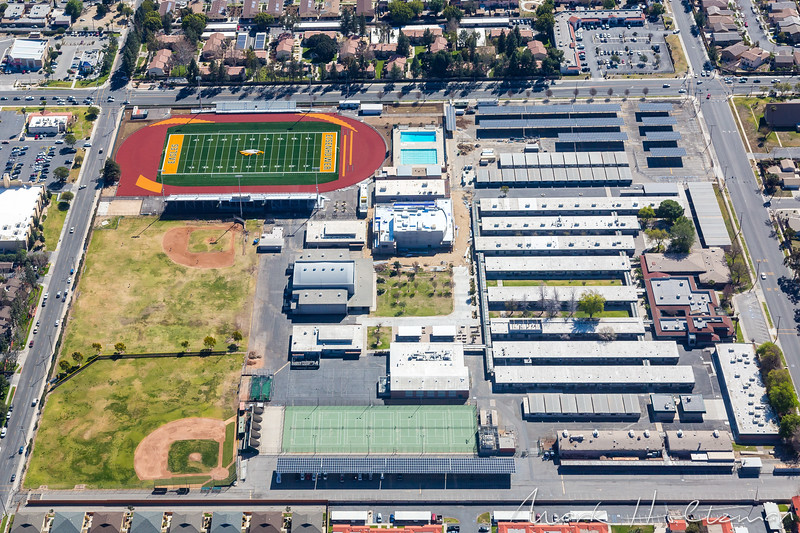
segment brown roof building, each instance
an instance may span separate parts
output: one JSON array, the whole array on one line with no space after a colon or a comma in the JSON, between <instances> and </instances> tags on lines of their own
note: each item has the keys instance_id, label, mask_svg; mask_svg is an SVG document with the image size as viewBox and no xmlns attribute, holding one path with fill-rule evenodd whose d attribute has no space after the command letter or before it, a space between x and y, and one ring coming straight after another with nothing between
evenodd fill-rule
<instances>
[{"instance_id":1,"label":"brown roof building","mask_svg":"<svg viewBox=\"0 0 800 533\"><path fill-rule=\"evenodd\" d=\"M320 11L320 18L338 18L340 15L340 0L323 0Z\"/></svg>"},{"instance_id":2,"label":"brown roof building","mask_svg":"<svg viewBox=\"0 0 800 533\"><path fill-rule=\"evenodd\" d=\"M371 16L374 15L374 8L372 0L357 0L356 9L356 14L359 15Z\"/></svg>"},{"instance_id":3,"label":"brown roof building","mask_svg":"<svg viewBox=\"0 0 800 533\"><path fill-rule=\"evenodd\" d=\"M283 13L283 0L269 0L268 3L267 12L271 15L276 19L280 18Z\"/></svg>"},{"instance_id":4,"label":"brown roof building","mask_svg":"<svg viewBox=\"0 0 800 533\"><path fill-rule=\"evenodd\" d=\"M541 41L535 40L531 40L527 45L528 50L530 50L532 55L535 60L544 60L547 56L547 51L545 45Z\"/></svg>"},{"instance_id":5,"label":"brown roof building","mask_svg":"<svg viewBox=\"0 0 800 533\"><path fill-rule=\"evenodd\" d=\"M202 49L201 56L205 60L217 59L222 56L225 38L223 34L216 31L215 33L211 34L204 44Z\"/></svg>"},{"instance_id":6,"label":"brown roof building","mask_svg":"<svg viewBox=\"0 0 800 533\"><path fill-rule=\"evenodd\" d=\"M242 10L241 19L246 20L252 20L255 16L260 10L259 0L244 0L243 8Z\"/></svg>"},{"instance_id":7,"label":"brown roof building","mask_svg":"<svg viewBox=\"0 0 800 533\"><path fill-rule=\"evenodd\" d=\"M315 0L300 0L299 14L300 18L304 18L309 19L318 17L318 12Z\"/></svg>"}]
</instances>

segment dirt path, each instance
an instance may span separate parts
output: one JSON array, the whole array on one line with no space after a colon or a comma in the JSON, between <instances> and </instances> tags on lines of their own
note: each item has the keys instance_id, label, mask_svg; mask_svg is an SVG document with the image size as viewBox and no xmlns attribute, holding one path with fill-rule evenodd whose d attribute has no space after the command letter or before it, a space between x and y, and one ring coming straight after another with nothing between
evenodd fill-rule
<instances>
[{"instance_id":1,"label":"dirt path","mask_svg":"<svg viewBox=\"0 0 800 533\"><path fill-rule=\"evenodd\" d=\"M219 457L217 467L213 468L210 473L211 477L215 479L225 479L228 474L227 465L221 465L223 449L226 433L226 421L207 418L184 418L163 425L152 432L143 439L136 448L134 456L134 468L138 477L142 480L164 479L173 477L173 473L168 470L168 462L169 450L173 442L184 440L213 440L219 443Z\"/></svg>"},{"instance_id":2,"label":"dirt path","mask_svg":"<svg viewBox=\"0 0 800 533\"><path fill-rule=\"evenodd\" d=\"M232 228L228 225L210 225L206 226L187 226L170 229L163 235L162 248L169 258L176 263L193 268L225 268L233 266L235 261L235 247L241 232L239 225ZM197 230L210 230L219 230L221 236L227 230L233 233L229 249L219 252L212 252L194 253L189 251L189 241L191 233Z\"/></svg>"}]
</instances>

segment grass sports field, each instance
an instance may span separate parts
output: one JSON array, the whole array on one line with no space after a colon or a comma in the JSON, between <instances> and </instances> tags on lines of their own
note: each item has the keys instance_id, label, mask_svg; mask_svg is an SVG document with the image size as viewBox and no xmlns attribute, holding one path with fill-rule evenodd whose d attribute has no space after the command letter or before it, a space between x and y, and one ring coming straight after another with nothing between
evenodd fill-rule
<instances>
[{"instance_id":1,"label":"grass sports field","mask_svg":"<svg viewBox=\"0 0 800 533\"><path fill-rule=\"evenodd\" d=\"M252 185L293 185L323 183L335 180L339 177L338 152L341 126L324 122L252 122L244 123L188 124L168 128L159 174L159 181L166 185L189 186Z\"/></svg>"},{"instance_id":2,"label":"grass sports field","mask_svg":"<svg viewBox=\"0 0 800 533\"><path fill-rule=\"evenodd\" d=\"M282 448L284 453L382 453L406 453L410 454L431 453L474 453L476 449L476 436L477 426L475 408L470 406L395 406L341 407L335 406L301 407L285 407Z\"/></svg>"},{"instance_id":3,"label":"grass sports field","mask_svg":"<svg viewBox=\"0 0 800 533\"><path fill-rule=\"evenodd\" d=\"M238 328L244 336L241 346L247 346L253 293L255 288L256 255L254 246L247 244L242 255L241 233L236 233L235 262L231 268L203 269L183 266L170 259L162 246L163 235L170 229L185 226L186 222L161 220L153 217L111 219L105 229L96 229L92 235L84 270L76 287L78 292L67 324L61 352L63 358L78 350L86 357L94 354L92 343L101 343L103 353L112 353L114 344L124 342L127 353L146 353L179 351L183 340L188 341L188 350L201 350L205 336L212 335L217 341L216 349L225 349L227 338ZM255 222L248 222L250 231L256 231L258 226ZM204 226L203 222L192 222L194 226ZM200 238L206 236L207 231L201 230ZM219 229L212 234L219 237Z\"/></svg>"},{"instance_id":4,"label":"grass sports field","mask_svg":"<svg viewBox=\"0 0 800 533\"><path fill-rule=\"evenodd\" d=\"M240 355L99 361L55 390L47 399L25 483L25 487L36 488L44 484L53 489L71 489L78 484L85 484L90 488L152 488L152 481L140 481L134 470L134 451L141 440L152 431L168 422L188 417L227 419L235 413L237 389L242 360Z\"/></svg>"}]
</instances>

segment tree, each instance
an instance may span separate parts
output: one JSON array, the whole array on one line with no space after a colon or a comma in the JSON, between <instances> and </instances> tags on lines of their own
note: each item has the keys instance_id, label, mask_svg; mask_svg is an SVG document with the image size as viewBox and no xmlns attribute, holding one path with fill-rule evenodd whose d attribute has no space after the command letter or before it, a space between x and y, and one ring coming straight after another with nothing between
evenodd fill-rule
<instances>
[{"instance_id":1,"label":"tree","mask_svg":"<svg viewBox=\"0 0 800 533\"><path fill-rule=\"evenodd\" d=\"M428 9L435 15L442 11L445 6L444 0L428 0Z\"/></svg>"},{"instance_id":2,"label":"tree","mask_svg":"<svg viewBox=\"0 0 800 533\"><path fill-rule=\"evenodd\" d=\"M71 368L72 365L66 360L62 360L59 362L59 366L63 373L64 372L68 372Z\"/></svg>"},{"instance_id":3,"label":"tree","mask_svg":"<svg viewBox=\"0 0 800 533\"><path fill-rule=\"evenodd\" d=\"M63 166L58 166L54 171L54 176L57 180L62 182L66 181L66 180L69 175L69 169Z\"/></svg>"},{"instance_id":4,"label":"tree","mask_svg":"<svg viewBox=\"0 0 800 533\"><path fill-rule=\"evenodd\" d=\"M578 309L582 312L588 314L591 319L594 315L603 312L606 299L596 291L589 291L581 296L578 302Z\"/></svg>"},{"instance_id":5,"label":"tree","mask_svg":"<svg viewBox=\"0 0 800 533\"><path fill-rule=\"evenodd\" d=\"M181 347L185 350L187 349L189 345L189 341L187 340L183 340L180 344Z\"/></svg>"},{"instance_id":6,"label":"tree","mask_svg":"<svg viewBox=\"0 0 800 533\"><path fill-rule=\"evenodd\" d=\"M64 10L65 14L70 16L73 23L78 19L83 10L83 4L81 0L69 0Z\"/></svg>"},{"instance_id":7,"label":"tree","mask_svg":"<svg viewBox=\"0 0 800 533\"><path fill-rule=\"evenodd\" d=\"M443 9L442 14L448 21L455 20L460 22L464 14L462 10L457 7L452 5L449 5Z\"/></svg>"},{"instance_id":8,"label":"tree","mask_svg":"<svg viewBox=\"0 0 800 533\"><path fill-rule=\"evenodd\" d=\"M773 370L775 370L783 368L782 356L782 352L778 346L772 342L767 342L762 344L757 348L756 353L758 356L762 373L767 374Z\"/></svg>"},{"instance_id":9,"label":"tree","mask_svg":"<svg viewBox=\"0 0 800 533\"><path fill-rule=\"evenodd\" d=\"M189 83L194 85L198 83L197 79L200 75L199 68L196 61L194 57L193 57L190 62L187 68L186 73L186 78Z\"/></svg>"},{"instance_id":10,"label":"tree","mask_svg":"<svg viewBox=\"0 0 800 533\"><path fill-rule=\"evenodd\" d=\"M121 342L117 342L114 346L115 353L120 354L126 352L126 346L125 344Z\"/></svg>"},{"instance_id":11,"label":"tree","mask_svg":"<svg viewBox=\"0 0 800 533\"><path fill-rule=\"evenodd\" d=\"M182 18L181 26L187 39L192 43L196 43L202 34L207 24L208 19L205 14L199 13L190 13Z\"/></svg>"},{"instance_id":12,"label":"tree","mask_svg":"<svg viewBox=\"0 0 800 533\"><path fill-rule=\"evenodd\" d=\"M541 33L548 36L548 37L552 35L552 32L555 25L555 19L553 13L544 13L544 14L537 16L537 18L534 25L536 30Z\"/></svg>"},{"instance_id":13,"label":"tree","mask_svg":"<svg viewBox=\"0 0 800 533\"><path fill-rule=\"evenodd\" d=\"M644 206L639 210L637 214L638 218L642 220L646 226L651 219L655 218L656 214L654 210L651 206Z\"/></svg>"},{"instance_id":14,"label":"tree","mask_svg":"<svg viewBox=\"0 0 800 533\"><path fill-rule=\"evenodd\" d=\"M603 0L603 8L609 10L615 9L616 5L616 4L615 0Z\"/></svg>"},{"instance_id":15,"label":"tree","mask_svg":"<svg viewBox=\"0 0 800 533\"><path fill-rule=\"evenodd\" d=\"M657 217L663 219L672 224L680 217L684 215L684 209L679 203L674 200L669 199L661 202L655 213Z\"/></svg>"},{"instance_id":16,"label":"tree","mask_svg":"<svg viewBox=\"0 0 800 533\"><path fill-rule=\"evenodd\" d=\"M74 199L74 195L75 194L70 191L66 191L62 193L61 193L59 197L60 200L66 201L68 202Z\"/></svg>"},{"instance_id":17,"label":"tree","mask_svg":"<svg viewBox=\"0 0 800 533\"><path fill-rule=\"evenodd\" d=\"M401 79L403 76L403 72L398 64L394 64L391 69L389 73L389 78L393 80Z\"/></svg>"},{"instance_id":18,"label":"tree","mask_svg":"<svg viewBox=\"0 0 800 533\"><path fill-rule=\"evenodd\" d=\"M64 137L64 141L67 145L71 147L75 145L77 141L76 136L72 133L67 133Z\"/></svg>"},{"instance_id":19,"label":"tree","mask_svg":"<svg viewBox=\"0 0 800 533\"><path fill-rule=\"evenodd\" d=\"M255 15L253 20L257 31L262 32L266 31L267 27L274 23L274 17L270 14L266 12L260 12Z\"/></svg>"},{"instance_id":20,"label":"tree","mask_svg":"<svg viewBox=\"0 0 800 533\"><path fill-rule=\"evenodd\" d=\"M665 8L662 3L654 2L650 6L649 11L648 9L648 14L651 19L656 19L660 16L665 12Z\"/></svg>"},{"instance_id":21,"label":"tree","mask_svg":"<svg viewBox=\"0 0 800 533\"><path fill-rule=\"evenodd\" d=\"M798 404L797 398L791 382L782 382L768 389L768 395L771 405L780 416L791 412ZM772 371L771 374L778 371Z\"/></svg>"},{"instance_id":22,"label":"tree","mask_svg":"<svg viewBox=\"0 0 800 533\"><path fill-rule=\"evenodd\" d=\"M409 8L410 6L415 17L417 17L421 14L424 9L424 3L420 0L409 0L408 2Z\"/></svg>"},{"instance_id":23,"label":"tree","mask_svg":"<svg viewBox=\"0 0 800 533\"><path fill-rule=\"evenodd\" d=\"M161 29L163 25L163 22L158 12L152 11L146 14L143 21L142 25L143 29L148 32L153 33Z\"/></svg>"},{"instance_id":24,"label":"tree","mask_svg":"<svg viewBox=\"0 0 800 533\"><path fill-rule=\"evenodd\" d=\"M241 342L243 339L243 335L240 330L236 330L231 334L232 339L236 342Z\"/></svg>"},{"instance_id":25,"label":"tree","mask_svg":"<svg viewBox=\"0 0 800 533\"><path fill-rule=\"evenodd\" d=\"M100 17L104 17L110 10L110 8L106 5L102 3L98 4L97 5L97 10L96 8L97 16Z\"/></svg>"},{"instance_id":26,"label":"tree","mask_svg":"<svg viewBox=\"0 0 800 533\"><path fill-rule=\"evenodd\" d=\"M81 362L85 359L82 353L78 351L76 351L71 354L72 359L75 361L76 365L80 366Z\"/></svg>"},{"instance_id":27,"label":"tree","mask_svg":"<svg viewBox=\"0 0 800 533\"><path fill-rule=\"evenodd\" d=\"M396 51L397 54L404 57L408 57L410 54L410 40L401 29L398 35Z\"/></svg>"},{"instance_id":28,"label":"tree","mask_svg":"<svg viewBox=\"0 0 800 533\"><path fill-rule=\"evenodd\" d=\"M688 253L695 241L695 233L692 221L683 216L677 219L670 230L670 249L676 252L683 253Z\"/></svg>"},{"instance_id":29,"label":"tree","mask_svg":"<svg viewBox=\"0 0 800 533\"><path fill-rule=\"evenodd\" d=\"M306 42L308 47L315 62L326 63L331 62L339 50L336 43L330 36L323 34L317 34L310 37Z\"/></svg>"},{"instance_id":30,"label":"tree","mask_svg":"<svg viewBox=\"0 0 800 533\"><path fill-rule=\"evenodd\" d=\"M109 157L105 162L102 173L103 178L106 184L112 184L118 182L120 178L121 174L121 169L118 163Z\"/></svg>"},{"instance_id":31,"label":"tree","mask_svg":"<svg viewBox=\"0 0 800 533\"><path fill-rule=\"evenodd\" d=\"M398 26L403 26L409 23L414 18L414 12L408 3L407 3L402 0L392 0L389 4L389 14L394 24Z\"/></svg>"},{"instance_id":32,"label":"tree","mask_svg":"<svg viewBox=\"0 0 800 533\"><path fill-rule=\"evenodd\" d=\"M101 353L102 349L102 345L99 343L96 342L91 345L96 355L99 355Z\"/></svg>"},{"instance_id":33,"label":"tree","mask_svg":"<svg viewBox=\"0 0 800 533\"><path fill-rule=\"evenodd\" d=\"M666 230L657 228L651 228L645 230L645 234L652 240L656 241L657 247L657 251L661 252L663 247L663 243L669 238L669 234Z\"/></svg>"},{"instance_id":34,"label":"tree","mask_svg":"<svg viewBox=\"0 0 800 533\"><path fill-rule=\"evenodd\" d=\"M647 87L643 87L642 90L643 97L645 97L646 98L649 92L649 88Z\"/></svg>"},{"instance_id":35,"label":"tree","mask_svg":"<svg viewBox=\"0 0 800 533\"><path fill-rule=\"evenodd\" d=\"M777 174L771 173L766 173L763 181L765 193L766 192L769 194L773 194L780 185L782 180Z\"/></svg>"},{"instance_id":36,"label":"tree","mask_svg":"<svg viewBox=\"0 0 800 533\"><path fill-rule=\"evenodd\" d=\"M90 106L87 110L85 116L87 120L91 122L97 119L98 116L100 112L100 108L95 106Z\"/></svg>"},{"instance_id":37,"label":"tree","mask_svg":"<svg viewBox=\"0 0 800 533\"><path fill-rule=\"evenodd\" d=\"M784 439L788 439L792 437L797 431L800 427L800 415L792 414L787 414L781 418L780 423L780 436Z\"/></svg>"},{"instance_id":38,"label":"tree","mask_svg":"<svg viewBox=\"0 0 800 533\"><path fill-rule=\"evenodd\" d=\"M216 342L217 342L215 338L211 336L207 336L203 339L203 343L207 350L212 350L216 344Z\"/></svg>"}]
</instances>

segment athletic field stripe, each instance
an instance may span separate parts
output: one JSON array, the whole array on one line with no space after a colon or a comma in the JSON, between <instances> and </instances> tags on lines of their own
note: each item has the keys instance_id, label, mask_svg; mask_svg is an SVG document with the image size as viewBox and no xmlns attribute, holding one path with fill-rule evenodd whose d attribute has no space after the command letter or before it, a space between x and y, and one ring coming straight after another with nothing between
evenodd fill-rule
<instances>
[{"instance_id":1,"label":"athletic field stripe","mask_svg":"<svg viewBox=\"0 0 800 533\"><path fill-rule=\"evenodd\" d=\"M173 174L177 173L184 136L181 134L171 134L167 146L167 153L162 170L162 173L167 174Z\"/></svg>"},{"instance_id":2,"label":"athletic field stripe","mask_svg":"<svg viewBox=\"0 0 800 533\"><path fill-rule=\"evenodd\" d=\"M353 151L352 146L354 134L353 136L352 132L349 137L349 141L348 158L349 156L348 165L352 167L352 157Z\"/></svg>"},{"instance_id":3,"label":"athletic field stripe","mask_svg":"<svg viewBox=\"0 0 800 533\"><path fill-rule=\"evenodd\" d=\"M335 153L336 133L326 132L322 134L322 148L320 156L320 172L333 172L335 168Z\"/></svg>"}]
</instances>

